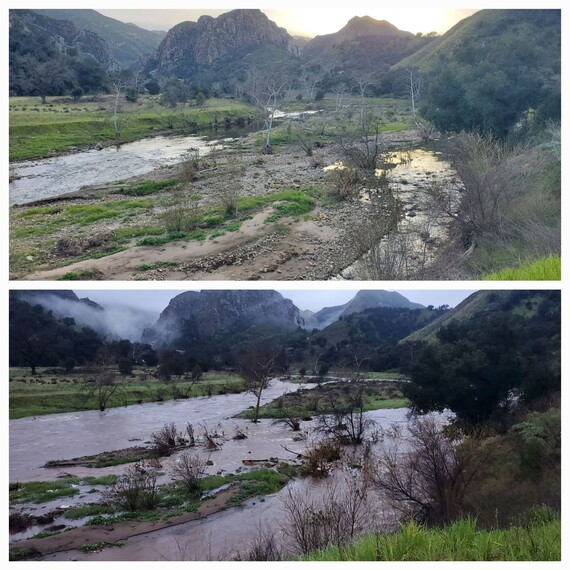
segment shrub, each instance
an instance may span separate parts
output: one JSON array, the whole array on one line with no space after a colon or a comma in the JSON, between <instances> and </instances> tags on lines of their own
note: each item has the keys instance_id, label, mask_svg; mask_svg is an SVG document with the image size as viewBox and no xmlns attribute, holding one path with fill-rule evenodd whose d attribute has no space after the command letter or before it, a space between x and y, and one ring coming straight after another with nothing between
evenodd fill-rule
<instances>
[{"instance_id":1,"label":"shrub","mask_svg":"<svg viewBox=\"0 0 570 570\"><path fill-rule=\"evenodd\" d=\"M124 473L118 479L111 489L105 494L108 501L122 509L133 512L143 510L149 510L155 507L158 501L156 481L157 479L157 471L144 462L140 462L126 468Z\"/></svg>"},{"instance_id":2,"label":"shrub","mask_svg":"<svg viewBox=\"0 0 570 570\"><path fill-rule=\"evenodd\" d=\"M182 482L189 495L195 494L200 488L199 484L201 479L205 473L207 462L206 460L189 452L184 452L177 458L176 462L172 465L171 470L174 479Z\"/></svg>"}]
</instances>

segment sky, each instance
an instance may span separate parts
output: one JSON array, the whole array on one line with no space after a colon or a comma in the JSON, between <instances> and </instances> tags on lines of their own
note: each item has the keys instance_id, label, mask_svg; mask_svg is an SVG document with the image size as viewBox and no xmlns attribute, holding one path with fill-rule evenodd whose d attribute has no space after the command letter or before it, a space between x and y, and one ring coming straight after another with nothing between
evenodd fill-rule
<instances>
[{"instance_id":1,"label":"sky","mask_svg":"<svg viewBox=\"0 0 570 570\"><path fill-rule=\"evenodd\" d=\"M153 311L160 313L168 304L173 297L183 292L182 290L138 290L74 290L79 298L88 298L102 305L123 305ZM290 298L299 309L303 310L308 309L315 312L324 307L344 304L354 297L359 289L315 289L309 290L289 289L279 291L285 298ZM447 304L453 307L475 291L472 290L397 290L411 301L420 303L426 306L430 304L436 306ZM387 288L387 290L396 290Z\"/></svg>"},{"instance_id":2,"label":"sky","mask_svg":"<svg viewBox=\"0 0 570 570\"><path fill-rule=\"evenodd\" d=\"M354 16L370 16L378 20L387 20L401 30L416 33L420 32L424 33L433 32L443 33L460 20L473 14L477 9L457 8L411 8L408 4L405 9L388 8L382 7L380 3L358 2L346 3L346 7L329 7L325 10L317 8L293 7L284 8L276 7L260 8L268 17L293 35L315 36L337 32ZM167 30L182 21L195 21L202 15L216 16L233 8L213 8L212 2L208 2L209 8L205 9L97 9L103 14L121 21L132 23L144 28L155 30ZM234 3L233 7L256 7L251 3ZM264 2L258 6L267 6L272 3ZM287 6L292 6L296 3L288 2ZM225 6L233 3L225 1ZM274 2L272 6L280 6Z\"/></svg>"}]
</instances>

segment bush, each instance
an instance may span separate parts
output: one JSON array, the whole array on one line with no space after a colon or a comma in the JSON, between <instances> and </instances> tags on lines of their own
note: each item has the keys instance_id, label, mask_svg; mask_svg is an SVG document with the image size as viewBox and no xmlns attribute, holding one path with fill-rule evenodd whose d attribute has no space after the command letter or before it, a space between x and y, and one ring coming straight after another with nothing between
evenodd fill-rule
<instances>
[{"instance_id":1,"label":"bush","mask_svg":"<svg viewBox=\"0 0 570 570\"><path fill-rule=\"evenodd\" d=\"M354 169L344 168L339 167L328 171L326 176L326 180L329 196L338 201L342 201L358 197L362 182L358 171Z\"/></svg>"},{"instance_id":2,"label":"bush","mask_svg":"<svg viewBox=\"0 0 570 570\"><path fill-rule=\"evenodd\" d=\"M126 468L124 474L119 477L117 481L113 486L106 494L107 500L121 509L133 512L153 509L156 505L158 501L156 481L157 479L157 471L144 462L140 462Z\"/></svg>"},{"instance_id":3,"label":"bush","mask_svg":"<svg viewBox=\"0 0 570 570\"><path fill-rule=\"evenodd\" d=\"M315 477L325 477L329 474L330 466L332 462L340 459L341 455L341 447L335 442L326 440L314 445L303 454L304 462L301 471L301 475L311 475Z\"/></svg>"},{"instance_id":4,"label":"bush","mask_svg":"<svg viewBox=\"0 0 570 570\"><path fill-rule=\"evenodd\" d=\"M177 458L176 462L172 465L171 470L174 479L182 482L189 495L195 494L200 488L200 479L204 476L207 464L206 460L189 452L184 452Z\"/></svg>"},{"instance_id":5,"label":"bush","mask_svg":"<svg viewBox=\"0 0 570 570\"><path fill-rule=\"evenodd\" d=\"M178 432L175 423L169 423L171 424L166 424L159 430L151 434L151 438L158 452L162 456L168 456L176 446Z\"/></svg>"}]
</instances>

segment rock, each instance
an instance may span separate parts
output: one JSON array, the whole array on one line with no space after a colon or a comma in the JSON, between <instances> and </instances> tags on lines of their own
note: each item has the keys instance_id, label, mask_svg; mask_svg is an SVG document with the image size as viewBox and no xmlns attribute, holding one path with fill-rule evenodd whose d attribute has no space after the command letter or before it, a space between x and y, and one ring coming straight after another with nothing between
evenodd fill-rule
<instances>
[{"instance_id":1,"label":"rock","mask_svg":"<svg viewBox=\"0 0 570 570\"><path fill-rule=\"evenodd\" d=\"M94 146L94 149L99 151L102 150L103 150L103 146L100 142L98 143Z\"/></svg>"}]
</instances>

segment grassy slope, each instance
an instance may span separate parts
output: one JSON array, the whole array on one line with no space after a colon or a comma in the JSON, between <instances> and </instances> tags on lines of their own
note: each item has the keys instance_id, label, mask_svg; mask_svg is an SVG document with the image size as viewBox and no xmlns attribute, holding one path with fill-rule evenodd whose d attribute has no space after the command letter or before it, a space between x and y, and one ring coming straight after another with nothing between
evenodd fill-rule
<instances>
[{"instance_id":1,"label":"grassy slope","mask_svg":"<svg viewBox=\"0 0 570 570\"><path fill-rule=\"evenodd\" d=\"M530 281L535 280L561 280L561 256L550 255L535 262L527 263L515 268L508 268L498 272L493 273L483 276L483 280L526 280Z\"/></svg>"},{"instance_id":2,"label":"grassy slope","mask_svg":"<svg viewBox=\"0 0 570 570\"><path fill-rule=\"evenodd\" d=\"M469 561L548 561L561 560L561 521L557 520L541 524L536 524L523 527L512 527L506 530L480 531L473 520L466 519L458 521L443 529L427 529L412 523L402 526L399 531L391 535L383 536L372 535L359 539L340 550L335 545L308 555L302 559L310 561L436 561L440 560Z\"/></svg>"},{"instance_id":3,"label":"grassy slope","mask_svg":"<svg viewBox=\"0 0 570 570\"><path fill-rule=\"evenodd\" d=\"M483 311L500 311L502 303L506 301L512 291L507 290L503 291L479 291L471 295L454 308L426 326L416 331L400 342L434 340L436 332L443 326L448 324L451 319L468 319L477 313ZM541 293L538 291L532 300L532 307L531 311L534 311L542 299ZM513 313L529 314L526 308L522 302L518 307L511 309Z\"/></svg>"}]
</instances>

